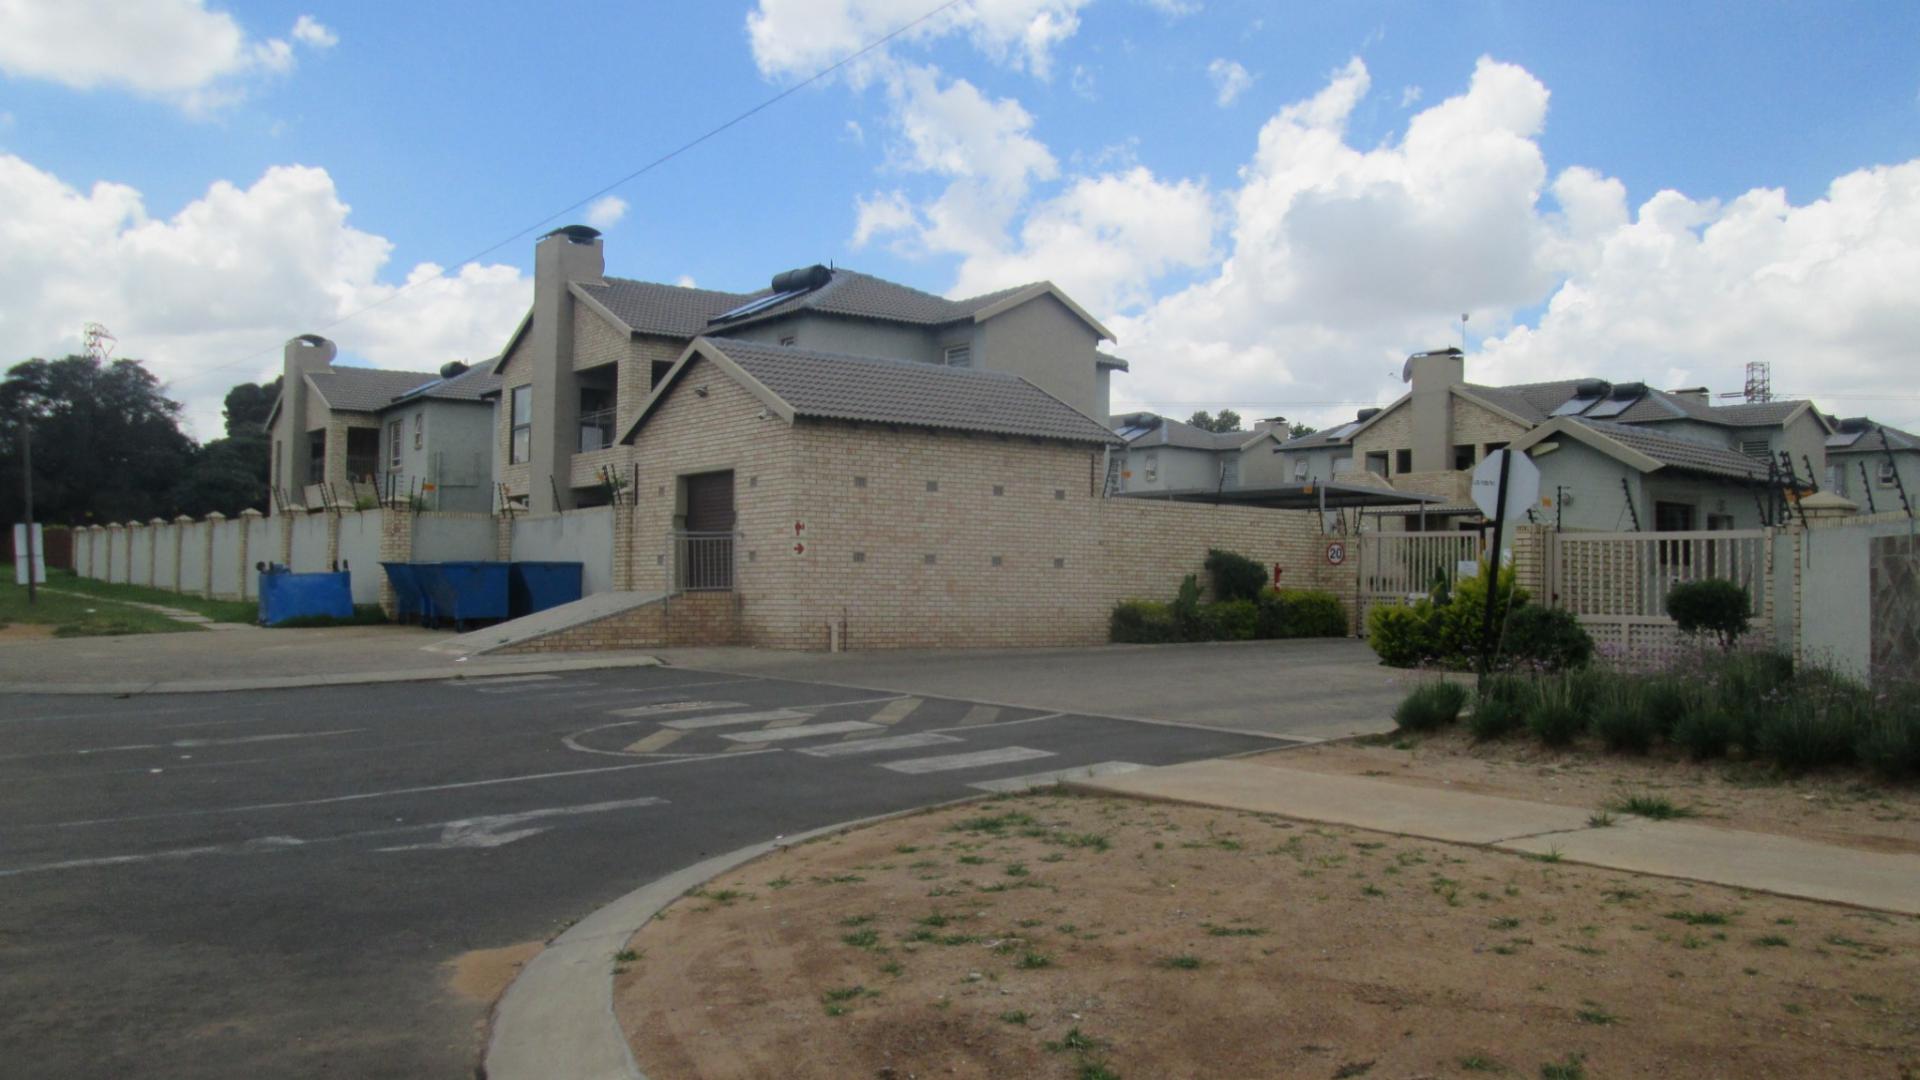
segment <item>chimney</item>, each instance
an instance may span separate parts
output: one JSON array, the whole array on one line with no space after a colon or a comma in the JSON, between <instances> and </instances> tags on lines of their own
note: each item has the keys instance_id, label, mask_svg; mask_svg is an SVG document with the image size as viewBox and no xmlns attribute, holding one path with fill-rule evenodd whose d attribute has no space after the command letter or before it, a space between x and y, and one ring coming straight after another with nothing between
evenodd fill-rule
<instances>
[{"instance_id":1,"label":"chimney","mask_svg":"<svg viewBox=\"0 0 1920 1080\"><path fill-rule=\"evenodd\" d=\"M271 478L271 485L286 492L296 501L300 501L310 466L309 425L308 420L309 394L305 375L331 371L331 360L338 354L334 343L316 334L302 334L287 341L284 347L280 410L270 435L275 447L271 457L279 462L278 473Z\"/></svg>"},{"instance_id":2,"label":"chimney","mask_svg":"<svg viewBox=\"0 0 1920 1080\"><path fill-rule=\"evenodd\" d=\"M557 512L571 507L571 457L578 447L579 385L574 371L573 336L574 299L569 289L574 283L604 285L604 253L599 231L586 226L570 225L549 232L536 243L534 305L527 343L532 364L532 444L530 448L529 509L537 514Z\"/></svg>"},{"instance_id":3,"label":"chimney","mask_svg":"<svg viewBox=\"0 0 1920 1080\"><path fill-rule=\"evenodd\" d=\"M1255 433L1263 432L1277 428L1284 428L1287 422L1284 416L1276 416L1257 420L1252 427Z\"/></svg>"},{"instance_id":4,"label":"chimney","mask_svg":"<svg viewBox=\"0 0 1920 1080\"><path fill-rule=\"evenodd\" d=\"M1403 381L1411 383L1412 446L1413 469L1418 472L1445 471L1451 469L1451 388L1464 383L1464 353L1458 348L1449 347L1410 355L1403 368Z\"/></svg>"},{"instance_id":5,"label":"chimney","mask_svg":"<svg viewBox=\"0 0 1920 1080\"><path fill-rule=\"evenodd\" d=\"M1682 388L1666 391L1672 396L1685 399L1703 406L1710 405L1710 394L1708 388L1704 386L1698 387Z\"/></svg>"}]
</instances>

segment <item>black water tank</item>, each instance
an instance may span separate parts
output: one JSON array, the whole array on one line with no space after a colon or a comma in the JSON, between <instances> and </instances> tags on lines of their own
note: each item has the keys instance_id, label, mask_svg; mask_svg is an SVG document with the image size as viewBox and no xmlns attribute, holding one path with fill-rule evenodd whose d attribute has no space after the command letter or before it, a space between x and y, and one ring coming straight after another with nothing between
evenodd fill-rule
<instances>
[{"instance_id":1,"label":"black water tank","mask_svg":"<svg viewBox=\"0 0 1920 1080\"><path fill-rule=\"evenodd\" d=\"M820 288L827 284L832 278L832 271L823 265L816 264L812 266L790 270L774 275L771 282L771 289L777 293L797 291L809 291Z\"/></svg>"},{"instance_id":2,"label":"black water tank","mask_svg":"<svg viewBox=\"0 0 1920 1080\"><path fill-rule=\"evenodd\" d=\"M1356 417L1356 422L1364 422L1379 414L1382 410L1379 408L1367 408L1359 410Z\"/></svg>"},{"instance_id":3,"label":"black water tank","mask_svg":"<svg viewBox=\"0 0 1920 1080\"><path fill-rule=\"evenodd\" d=\"M440 367L439 371L440 377L444 380L449 380L463 374L469 370L469 366L461 361L450 361Z\"/></svg>"},{"instance_id":4,"label":"black water tank","mask_svg":"<svg viewBox=\"0 0 1920 1080\"><path fill-rule=\"evenodd\" d=\"M1576 382L1574 398L1596 398L1605 396L1611 391L1611 386L1607 381L1599 379L1583 379Z\"/></svg>"}]
</instances>

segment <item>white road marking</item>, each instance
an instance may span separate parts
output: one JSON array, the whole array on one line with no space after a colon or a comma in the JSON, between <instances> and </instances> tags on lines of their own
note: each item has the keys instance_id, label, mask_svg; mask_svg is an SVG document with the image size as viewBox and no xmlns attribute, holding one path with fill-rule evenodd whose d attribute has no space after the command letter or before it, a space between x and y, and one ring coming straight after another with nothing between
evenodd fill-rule
<instances>
[{"instance_id":1,"label":"white road marking","mask_svg":"<svg viewBox=\"0 0 1920 1080\"><path fill-rule=\"evenodd\" d=\"M968 786L981 790L999 793L1018 792L1071 780L1076 780L1134 772L1146 766L1128 762L1111 761L1016 777L972 783Z\"/></svg>"},{"instance_id":2,"label":"white road marking","mask_svg":"<svg viewBox=\"0 0 1920 1080\"><path fill-rule=\"evenodd\" d=\"M912 713L923 703L923 699L912 697L892 701L879 709L869 718L872 723L888 726L896 724Z\"/></svg>"},{"instance_id":3,"label":"white road marking","mask_svg":"<svg viewBox=\"0 0 1920 1080\"><path fill-rule=\"evenodd\" d=\"M434 842L386 847L375 849L384 852L498 847L548 831L550 827L512 828L527 822L552 818L613 811L662 804L665 800L655 797L640 798L544 809L509 814L489 815L452 821L442 824L440 838Z\"/></svg>"},{"instance_id":4,"label":"white road marking","mask_svg":"<svg viewBox=\"0 0 1920 1080\"><path fill-rule=\"evenodd\" d=\"M450 680L475 689L508 684L532 682L557 681L561 677L553 674L536 673L519 675L486 677L466 679Z\"/></svg>"},{"instance_id":5,"label":"white road marking","mask_svg":"<svg viewBox=\"0 0 1920 1080\"><path fill-rule=\"evenodd\" d=\"M817 757L835 757L915 748L960 742L955 736L927 733L912 734L867 738L856 741L799 749L799 753Z\"/></svg>"},{"instance_id":6,"label":"white road marking","mask_svg":"<svg viewBox=\"0 0 1920 1080\"><path fill-rule=\"evenodd\" d=\"M672 730L661 730L635 741L624 748L627 753L650 753L662 750L684 736L684 732Z\"/></svg>"},{"instance_id":7,"label":"white road marking","mask_svg":"<svg viewBox=\"0 0 1920 1080\"><path fill-rule=\"evenodd\" d=\"M1014 762L1055 756L1053 752L1031 748L1012 746L990 750L967 753L880 763L878 767L906 774L919 774L984 767Z\"/></svg>"},{"instance_id":8,"label":"white road marking","mask_svg":"<svg viewBox=\"0 0 1920 1080\"><path fill-rule=\"evenodd\" d=\"M694 711L716 708L735 708L744 707L744 703L724 701L703 701L685 700L610 710L607 715L626 717L638 717Z\"/></svg>"},{"instance_id":9,"label":"white road marking","mask_svg":"<svg viewBox=\"0 0 1920 1080\"><path fill-rule=\"evenodd\" d=\"M965 727L989 724L998 718L1001 711L1000 707L984 705L974 705L963 717L958 726Z\"/></svg>"},{"instance_id":10,"label":"white road marking","mask_svg":"<svg viewBox=\"0 0 1920 1080\"><path fill-rule=\"evenodd\" d=\"M471 686L469 680L455 680L460 684L469 684L469 688L478 693L493 695L507 695L529 693L545 693L571 686L590 685L598 685L574 680L561 680L556 677L549 677L549 679L530 684L493 687L485 686Z\"/></svg>"},{"instance_id":11,"label":"white road marking","mask_svg":"<svg viewBox=\"0 0 1920 1080\"><path fill-rule=\"evenodd\" d=\"M271 734L212 739L186 739L174 741L171 746L181 748L207 747L324 737L360 732L366 729L339 729L327 731L304 733Z\"/></svg>"},{"instance_id":12,"label":"white road marking","mask_svg":"<svg viewBox=\"0 0 1920 1080\"><path fill-rule=\"evenodd\" d=\"M139 854L84 858L0 870L0 878L41 872L109 866L178 859L210 854L227 853L240 854L269 853L303 845L307 842L292 837L275 836L255 839L236 844L210 845Z\"/></svg>"},{"instance_id":13,"label":"white road marking","mask_svg":"<svg viewBox=\"0 0 1920 1080\"><path fill-rule=\"evenodd\" d=\"M727 734L721 737L741 744L754 744L875 729L876 725L860 721L840 721L831 723Z\"/></svg>"},{"instance_id":14,"label":"white road marking","mask_svg":"<svg viewBox=\"0 0 1920 1080\"><path fill-rule=\"evenodd\" d=\"M765 724L773 721L796 718L806 719L810 714L788 709L776 709L763 711L671 720L664 722L664 726L684 731L726 726L754 724Z\"/></svg>"}]
</instances>

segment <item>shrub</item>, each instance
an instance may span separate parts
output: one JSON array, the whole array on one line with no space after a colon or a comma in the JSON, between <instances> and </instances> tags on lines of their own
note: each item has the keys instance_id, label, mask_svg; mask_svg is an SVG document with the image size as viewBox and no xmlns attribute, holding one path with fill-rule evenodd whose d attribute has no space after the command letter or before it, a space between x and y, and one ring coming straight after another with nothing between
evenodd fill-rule
<instances>
[{"instance_id":1,"label":"shrub","mask_svg":"<svg viewBox=\"0 0 1920 1080\"><path fill-rule=\"evenodd\" d=\"M1502 642L1502 655L1509 661L1529 663L1549 671L1558 671L1586 665L1592 656L1594 647L1592 639L1573 614L1564 610L1529 604L1514 608L1505 626Z\"/></svg>"},{"instance_id":2,"label":"shrub","mask_svg":"<svg viewBox=\"0 0 1920 1080\"><path fill-rule=\"evenodd\" d=\"M1475 738L1483 741L1504 737L1523 726L1535 692L1533 680L1512 674L1495 674L1483 680L1474 708L1467 721L1469 729Z\"/></svg>"},{"instance_id":3,"label":"shrub","mask_svg":"<svg viewBox=\"0 0 1920 1080\"><path fill-rule=\"evenodd\" d=\"M1705 760L1724 755L1735 737L1735 727L1721 696L1709 687L1693 686L1684 696L1684 706L1672 729L1670 738L1695 760Z\"/></svg>"},{"instance_id":4,"label":"shrub","mask_svg":"<svg viewBox=\"0 0 1920 1080\"><path fill-rule=\"evenodd\" d=\"M1704 579L1674 586L1668 594L1665 605L1666 613L1673 618L1681 631L1691 634L1714 634L1724 649L1730 649L1748 628L1751 606L1750 598L1743 587L1723 579Z\"/></svg>"},{"instance_id":5,"label":"shrub","mask_svg":"<svg viewBox=\"0 0 1920 1080\"><path fill-rule=\"evenodd\" d=\"M1204 566L1209 575L1214 600L1221 602L1239 600L1256 601L1268 582L1268 573L1263 565L1242 555L1218 549L1209 549Z\"/></svg>"},{"instance_id":6,"label":"shrub","mask_svg":"<svg viewBox=\"0 0 1920 1080\"><path fill-rule=\"evenodd\" d=\"M1728 741L1750 751L1756 749L1759 732L1767 726L1770 715L1779 709L1792 692L1793 662L1791 657L1775 652L1735 652L1716 658L1706 669L1720 699Z\"/></svg>"},{"instance_id":7,"label":"shrub","mask_svg":"<svg viewBox=\"0 0 1920 1080\"><path fill-rule=\"evenodd\" d=\"M1276 590L1269 587L1260 593L1258 603L1259 620L1256 635L1261 638L1343 637L1347 635L1347 619L1345 609L1339 598L1330 592L1309 590Z\"/></svg>"},{"instance_id":8,"label":"shrub","mask_svg":"<svg viewBox=\"0 0 1920 1080\"><path fill-rule=\"evenodd\" d=\"M1567 679L1562 677L1542 681L1526 715L1526 725L1531 732L1549 746L1563 747L1572 743L1587 726L1587 719Z\"/></svg>"},{"instance_id":9,"label":"shrub","mask_svg":"<svg viewBox=\"0 0 1920 1080\"><path fill-rule=\"evenodd\" d=\"M1781 705L1767 714L1757 732L1758 749L1788 771L1795 772L1851 763L1861 734L1870 724L1872 701L1863 689L1838 680L1823 680L1816 677L1805 679Z\"/></svg>"},{"instance_id":10,"label":"shrub","mask_svg":"<svg viewBox=\"0 0 1920 1080\"><path fill-rule=\"evenodd\" d=\"M1638 680L1629 676L1616 676L1597 696L1591 711L1591 723L1594 734L1599 737L1608 750L1617 752L1646 753L1661 733L1661 726L1648 708L1648 697L1645 686Z\"/></svg>"},{"instance_id":11,"label":"shrub","mask_svg":"<svg viewBox=\"0 0 1920 1080\"><path fill-rule=\"evenodd\" d=\"M1169 604L1145 600L1126 600L1116 606L1110 617L1110 640L1120 643L1160 643L1182 640Z\"/></svg>"},{"instance_id":12,"label":"shrub","mask_svg":"<svg viewBox=\"0 0 1920 1080\"><path fill-rule=\"evenodd\" d=\"M1202 605L1199 621L1205 640L1250 640L1255 637L1259 616L1257 605L1251 600L1238 599Z\"/></svg>"},{"instance_id":13,"label":"shrub","mask_svg":"<svg viewBox=\"0 0 1920 1080\"><path fill-rule=\"evenodd\" d=\"M1411 731L1432 731L1451 725L1456 721L1469 696L1466 688L1460 684L1443 680L1438 680L1417 686L1396 708L1394 718L1399 728Z\"/></svg>"},{"instance_id":14,"label":"shrub","mask_svg":"<svg viewBox=\"0 0 1920 1080\"><path fill-rule=\"evenodd\" d=\"M1657 676L1645 680L1643 684L1643 707L1656 735L1662 738L1670 737L1678 720L1687 707L1686 688L1678 678L1667 676Z\"/></svg>"},{"instance_id":15,"label":"shrub","mask_svg":"<svg viewBox=\"0 0 1920 1080\"><path fill-rule=\"evenodd\" d=\"M1879 708L1864 718L1856 736L1854 750L1859 763L1885 779L1895 781L1920 777L1920 702L1916 702L1910 690L1899 705Z\"/></svg>"},{"instance_id":16,"label":"shrub","mask_svg":"<svg viewBox=\"0 0 1920 1080\"><path fill-rule=\"evenodd\" d=\"M1180 636L1177 640L1192 640L1200 638L1204 632L1200 622L1200 588L1196 574L1189 574L1184 576L1170 610L1177 631Z\"/></svg>"},{"instance_id":17,"label":"shrub","mask_svg":"<svg viewBox=\"0 0 1920 1080\"><path fill-rule=\"evenodd\" d=\"M1446 603L1435 607L1434 644L1437 656L1458 667L1472 667L1483 651L1483 633L1487 602L1487 574L1484 562L1478 574L1459 580ZM1508 616L1510 607L1525 604L1529 596L1527 591L1516 586L1514 569L1509 566L1501 569L1498 575L1494 620L1497 629Z\"/></svg>"},{"instance_id":18,"label":"shrub","mask_svg":"<svg viewBox=\"0 0 1920 1080\"><path fill-rule=\"evenodd\" d=\"M1413 667L1436 655L1433 627L1436 609L1429 601L1421 600L1410 606L1376 606L1368 613L1367 632L1369 644L1386 665L1398 667Z\"/></svg>"}]
</instances>

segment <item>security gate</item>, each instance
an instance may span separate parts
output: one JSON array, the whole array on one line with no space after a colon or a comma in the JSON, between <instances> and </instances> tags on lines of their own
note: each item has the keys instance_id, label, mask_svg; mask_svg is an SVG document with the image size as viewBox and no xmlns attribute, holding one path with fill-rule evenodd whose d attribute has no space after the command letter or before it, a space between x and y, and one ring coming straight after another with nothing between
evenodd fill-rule
<instances>
[{"instance_id":1,"label":"security gate","mask_svg":"<svg viewBox=\"0 0 1920 1080\"><path fill-rule=\"evenodd\" d=\"M1369 612L1374 605L1403 605L1430 593L1437 579L1453 583L1460 563L1483 558L1483 542L1475 532L1433 531L1429 532L1371 532L1360 534L1357 592L1361 633L1365 632Z\"/></svg>"}]
</instances>

